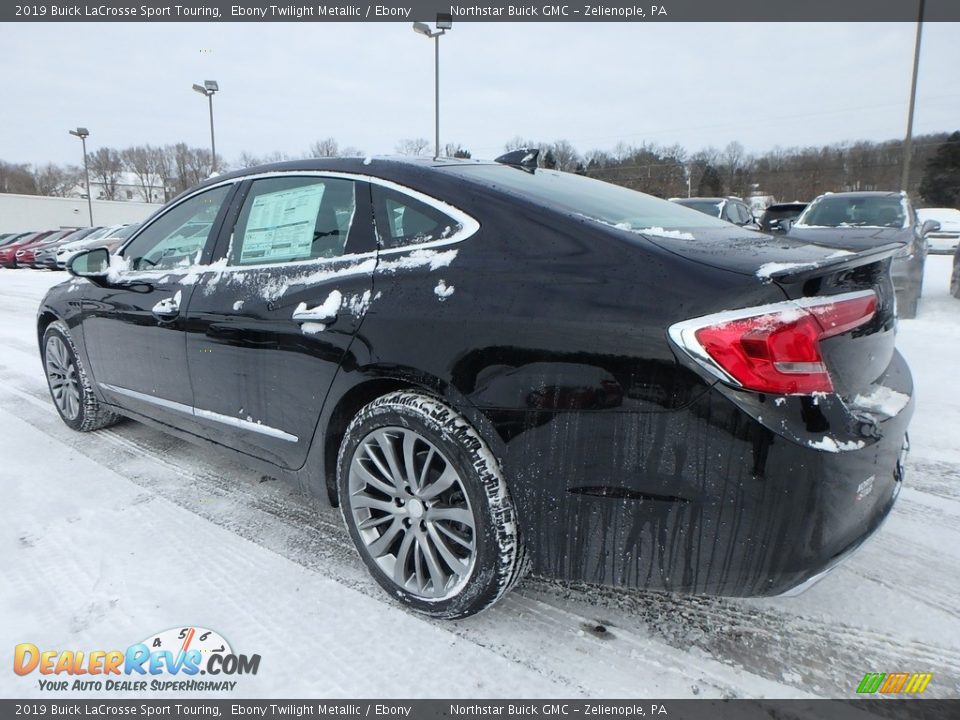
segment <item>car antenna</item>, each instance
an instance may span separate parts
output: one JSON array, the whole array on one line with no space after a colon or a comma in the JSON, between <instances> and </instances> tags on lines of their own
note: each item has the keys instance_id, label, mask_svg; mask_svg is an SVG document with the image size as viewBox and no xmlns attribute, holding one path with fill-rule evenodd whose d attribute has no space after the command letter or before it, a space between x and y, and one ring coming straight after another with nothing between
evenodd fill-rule
<instances>
[{"instance_id":1,"label":"car antenna","mask_svg":"<svg viewBox=\"0 0 960 720\"><path fill-rule=\"evenodd\" d=\"M506 153L495 158L495 162L517 168L532 173L537 169L537 162L540 151L540 148L521 148Z\"/></svg>"}]
</instances>

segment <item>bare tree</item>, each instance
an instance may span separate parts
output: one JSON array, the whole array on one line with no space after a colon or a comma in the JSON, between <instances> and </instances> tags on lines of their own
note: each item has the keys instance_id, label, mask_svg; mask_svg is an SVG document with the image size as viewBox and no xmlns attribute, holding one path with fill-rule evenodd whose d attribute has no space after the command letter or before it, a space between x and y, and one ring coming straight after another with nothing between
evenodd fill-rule
<instances>
[{"instance_id":1,"label":"bare tree","mask_svg":"<svg viewBox=\"0 0 960 720\"><path fill-rule=\"evenodd\" d=\"M163 194L163 189L159 187L160 181L156 166L157 160L157 150L148 145L131 147L120 152L125 168L136 177L139 185L141 198L145 202L154 202L160 199Z\"/></svg>"},{"instance_id":2,"label":"bare tree","mask_svg":"<svg viewBox=\"0 0 960 720\"><path fill-rule=\"evenodd\" d=\"M562 171L573 172L582 162L582 158L571 143L564 139L559 139L550 144L548 150L552 155L555 161L555 168Z\"/></svg>"},{"instance_id":3,"label":"bare tree","mask_svg":"<svg viewBox=\"0 0 960 720\"><path fill-rule=\"evenodd\" d=\"M443 155L447 157L466 159L472 158L470 151L462 147L461 143L448 143L444 146Z\"/></svg>"},{"instance_id":4,"label":"bare tree","mask_svg":"<svg viewBox=\"0 0 960 720\"><path fill-rule=\"evenodd\" d=\"M37 194L36 181L28 165L11 163L0 161L0 192L24 194Z\"/></svg>"},{"instance_id":5,"label":"bare tree","mask_svg":"<svg viewBox=\"0 0 960 720\"><path fill-rule=\"evenodd\" d=\"M213 170L212 156L210 151L202 148L190 148L186 156L186 164L187 178L189 181L188 187L195 185L209 178Z\"/></svg>"},{"instance_id":6,"label":"bare tree","mask_svg":"<svg viewBox=\"0 0 960 720\"><path fill-rule=\"evenodd\" d=\"M402 139L396 146L396 153L404 155L422 156L430 146L430 142L424 138L413 138L411 139Z\"/></svg>"},{"instance_id":7,"label":"bare tree","mask_svg":"<svg viewBox=\"0 0 960 720\"><path fill-rule=\"evenodd\" d=\"M361 149L354 146L347 146L342 148L340 153L341 157L365 157L365 152Z\"/></svg>"},{"instance_id":8,"label":"bare tree","mask_svg":"<svg viewBox=\"0 0 960 720\"><path fill-rule=\"evenodd\" d=\"M49 163L44 166L35 169L33 175L38 194L46 196L61 197L68 197L82 180L82 171L72 166L63 167Z\"/></svg>"},{"instance_id":9,"label":"bare tree","mask_svg":"<svg viewBox=\"0 0 960 720\"><path fill-rule=\"evenodd\" d=\"M157 176L158 181L162 187L163 197L164 203L171 198L175 191L175 176L172 146L160 147L155 147L147 146L150 152L153 156L153 166Z\"/></svg>"},{"instance_id":10,"label":"bare tree","mask_svg":"<svg viewBox=\"0 0 960 720\"><path fill-rule=\"evenodd\" d=\"M243 151L240 156L238 162L240 168L244 168L298 159L280 151L276 151L260 156L255 155L247 151Z\"/></svg>"},{"instance_id":11,"label":"bare tree","mask_svg":"<svg viewBox=\"0 0 960 720\"><path fill-rule=\"evenodd\" d=\"M87 157L90 173L101 187L102 198L109 200L118 200L118 191L123 169L123 165L120 154L117 150L107 147L101 147Z\"/></svg>"},{"instance_id":12,"label":"bare tree","mask_svg":"<svg viewBox=\"0 0 960 720\"><path fill-rule=\"evenodd\" d=\"M316 141L310 146L309 153L311 157L339 157L339 149L337 141L331 137L325 139Z\"/></svg>"},{"instance_id":13,"label":"bare tree","mask_svg":"<svg viewBox=\"0 0 960 720\"><path fill-rule=\"evenodd\" d=\"M505 143L503 148L508 152L523 149L535 149L539 147L538 143L518 135Z\"/></svg>"}]
</instances>

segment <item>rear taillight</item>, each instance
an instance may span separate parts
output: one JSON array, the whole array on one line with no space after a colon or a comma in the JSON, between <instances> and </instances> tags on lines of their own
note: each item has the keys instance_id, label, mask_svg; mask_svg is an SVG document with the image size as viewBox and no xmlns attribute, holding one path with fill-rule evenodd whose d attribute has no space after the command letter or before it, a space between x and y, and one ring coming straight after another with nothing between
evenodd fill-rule
<instances>
[{"instance_id":1,"label":"rear taillight","mask_svg":"<svg viewBox=\"0 0 960 720\"><path fill-rule=\"evenodd\" d=\"M678 345L714 375L727 382L746 389L781 395L807 395L819 392L833 392L833 385L820 348L820 341L846 332L867 323L876 314L877 298L872 289L829 297L807 298L707 316L679 323L670 328L669 335Z\"/></svg>"}]
</instances>

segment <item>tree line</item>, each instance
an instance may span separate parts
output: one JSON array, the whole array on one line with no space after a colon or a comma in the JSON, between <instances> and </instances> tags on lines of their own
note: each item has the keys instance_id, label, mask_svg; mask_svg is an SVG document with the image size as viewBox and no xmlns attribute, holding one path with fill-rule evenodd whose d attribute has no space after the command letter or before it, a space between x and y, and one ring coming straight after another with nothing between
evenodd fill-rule
<instances>
[{"instance_id":1,"label":"tree line","mask_svg":"<svg viewBox=\"0 0 960 720\"><path fill-rule=\"evenodd\" d=\"M539 148L538 166L583 174L662 197L770 195L781 201L808 200L826 191L873 190L899 189L904 147L901 140L850 142L808 147L774 148L764 153L749 154L740 142L732 142L722 149L710 147L691 153L681 146L650 143L631 145L621 142L609 150L594 149L581 154L567 139L545 142L516 137L505 144L505 150ZM139 145L120 150L103 146L88 154L90 178L104 199L119 200L125 172L140 200L151 202L163 202L210 176L213 169L211 151L179 143L165 146ZM915 198L932 205L960 207L960 132L920 135L914 139L908 191ZM13 164L0 160L0 192L60 196L76 195L83 182L83 168L75 166ZM302 154L273 153L257 155L244 151L232 166L217 156L217 170L222 171L279 161L315 157L364 156L363 150L351 146L341 147L334 137L317 140ZM400 155L425 156L432 154L433 144L421 137L400 140L394 151ZM471 152L458 143L447 143L443 149L444 156L470 158Z\"/></svg>"}]
</instances>

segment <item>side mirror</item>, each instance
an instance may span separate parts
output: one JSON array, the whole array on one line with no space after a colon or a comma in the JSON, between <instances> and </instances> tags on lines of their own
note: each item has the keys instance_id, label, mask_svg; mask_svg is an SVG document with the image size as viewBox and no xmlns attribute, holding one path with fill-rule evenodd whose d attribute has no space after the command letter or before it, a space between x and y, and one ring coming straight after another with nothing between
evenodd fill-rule
<instances>
[{"instance_id":1,"label":"side mirror","mask_svg":"<svg viewBox=\"0 0 960 720\"><path fill-rule=\"evenodd\" d=\"M106 280L110 264L110 252L105 248L94 248L77 254L70 260L67 266L68 272L73 276L102 281Z\"/></svg>"},{"instance_id":2,"label":"side mirror","mask_svg":"<svg viewBox=\"0 0 960 720\"><path fill-rule=\"evenodd\" d=\"M921 236L924 236L932 232L936 232L941 229L941 225L938 221L934 220L927 220L922 223L921 229Z\"/></svg>"}]
</instances>

